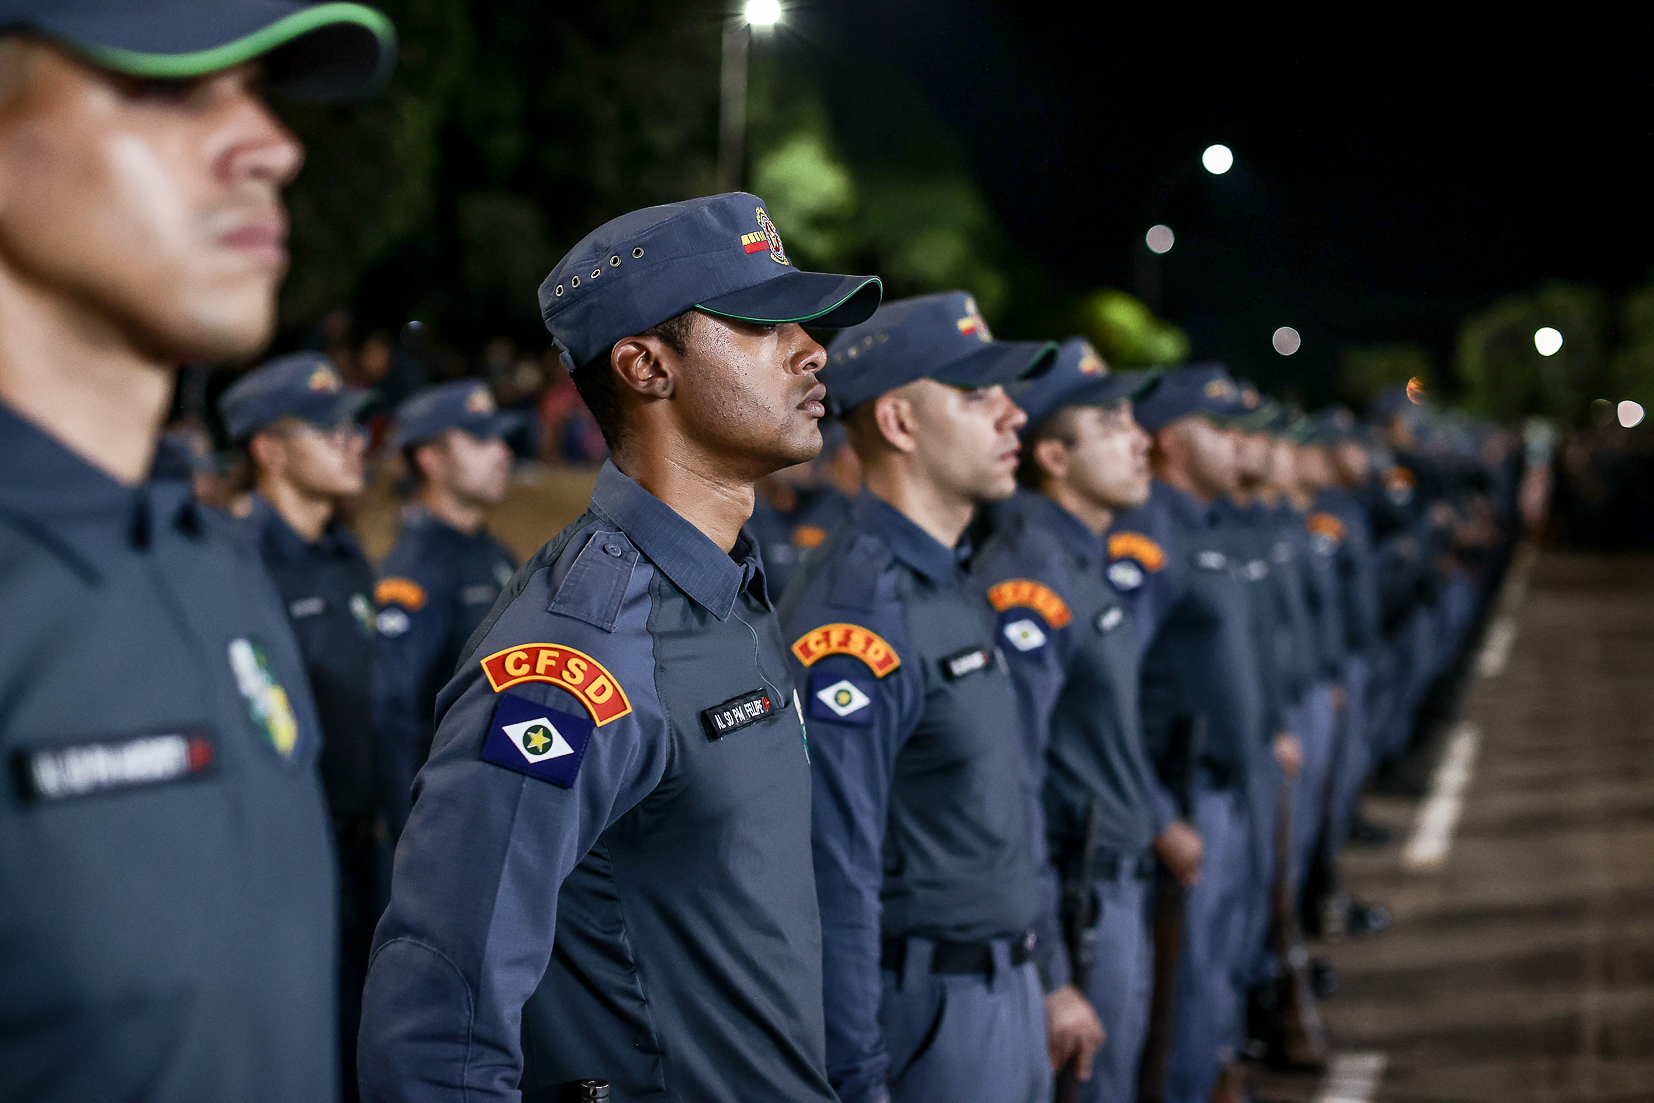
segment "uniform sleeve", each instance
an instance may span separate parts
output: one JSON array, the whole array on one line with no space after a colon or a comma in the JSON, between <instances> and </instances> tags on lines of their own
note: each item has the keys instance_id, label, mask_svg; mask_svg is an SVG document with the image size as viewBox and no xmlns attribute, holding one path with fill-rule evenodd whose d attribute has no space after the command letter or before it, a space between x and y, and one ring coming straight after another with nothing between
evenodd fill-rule
<instances>
[{"instance_id":1,"label":"uniform sleeve","mask_svg":"<svg viewBox=\"0 0 1654 1103\"><path fill-rule=\"evenodd\" d=\"M522 1007L539 984L551 956L559 886L602 832L661 782L671 754L666 722L653 693L653 662L646 625L647 590L627 593L628 612L613 634L545 611L544 588L537 577L500 618L439 699L440 720L430 760L418 775L412 812L397 850L391 902L378 928L363 1003L358 1067L364 1101L516 1100L522 1065L520 1030ZM528 652L509 667L513 673L542 670L584 678L585 698L537 679L495 690L477 657ZM602 719L619 705L596 681L599 671L624 693L629 712Z\"/></svg>"},{"instance_id":2,"label":"uniform sleeve","mask_svg":"<svg viewBox=\"0 0 1654 1103\"><path fill-rule=\"evenodd\" d=\"M842 1103L873 1103L888 1097L889 1060L877 1022L883 984L880 975L882 852L896 754L920 721L923 700L922 673L908 660L881 677L862 659L850 654L826 654L806 666L794 654L791 659L796 683L804 690L812 771L812 848L822 928L826 1049L829 1078ZM828 623L841 623L843 610L810 609L808 600L786 621L789 638L800 639ZM865 616L863 625L904 658L905 643L891 617L873 621Z\"/></svg>"},{"instance_id":3,"label":"uniform sleeve","mask_svg":"<svg viewBox=\"0 0 1654 1103\"><path fill-rule=\"evenodd\" d=\"M1017 556L1013 548L990 545L985 551L976 577L997 614L997 645L1005 655L1013 687L1024 756L1023 772L1030 817L1030 834L1036 857L1040 907L1035 922L1035 960L1045 992L1050 993L1070 981L1072 972L1060 920L1061 876L1051 856L1042 798L1050 720L1065 681L1074 646L1072 613L1062 595L1062 580L1044 555Z\"/></svg>"},{"instance_id":4,"label":"uniform sleeve","mask_svg":"<svg viewBox=\"0 0 1654 1103\"><path fill-rule=\"evenodd\" d=\"M382 577L375 588L378 639L373 680L373 720L380 748L381 775L386 795L387 820L393 840L399 836L410 810L412 781L420 766L430 725L434 693L454 671L438 669L452 629L453 607L435 578L395 574Z\"/></svg>"}]
</instances>

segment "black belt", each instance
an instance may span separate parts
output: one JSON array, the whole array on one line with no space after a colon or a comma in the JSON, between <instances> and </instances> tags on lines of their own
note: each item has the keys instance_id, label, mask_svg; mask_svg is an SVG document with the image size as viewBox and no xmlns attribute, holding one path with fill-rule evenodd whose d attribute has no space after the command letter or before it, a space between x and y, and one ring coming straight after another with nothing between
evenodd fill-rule
<instances>
[{"instance_id":1,"label":"black belt","mask_svg":"<svg viewBox=\"0 0 1654 1103\"><path fill-rule=\"evenodd\" d=\"M992 976L993 971L993 940L966 942L933 939L934 945L930 972L939 974ZM881 944L881 968L900 973L906 964L907 938L884 938ZM1037 937L1032 928L1010 940L1010 961L1013 966L1019 966L1031 960Z\"/></svg>"}]
</instances>

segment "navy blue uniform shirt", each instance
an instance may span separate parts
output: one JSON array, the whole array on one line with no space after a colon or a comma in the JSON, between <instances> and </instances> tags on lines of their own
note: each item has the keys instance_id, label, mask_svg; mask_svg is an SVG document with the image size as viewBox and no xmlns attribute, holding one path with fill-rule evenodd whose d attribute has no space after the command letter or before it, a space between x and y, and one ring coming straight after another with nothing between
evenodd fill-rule
<instances>
[{"instance_id":1,"label":"navy blue uniform shirt","mask_svg":"<svg viewBox=\"0 0 1654 1103\"><path fill-rule=\"evenodd\" d=\"M318 766L331 813L340 818L372 816L379 806L380 785L371 708L375 646L372 569L353 536L339 523L331 520L317 541L305 541L262 496L253 495L251 511L243 523L281 597L299 645L321 723L324 742Z\"/></svg>"},{"instance_id":2,"label":"navy blue uniform shirt","mask_svg":"<svg viewBox=\"0 0 1654 1103\"><path fill-rule=\"evenodd\" d=\"M192 503L182 481L122 486L4 407L0 407L0 727L0 886L0 1098L66 1101L143 1099L155 1103L253 1099L297 1103L333 1100L336 1094L334 876L326 816L315 767L321 737L292 632L261 565L225 518Z\"/></svg>"},{"instance_id":3,"label":"navy blue uniform shirt","mask_svg":"<svg viewBox=\"0 0 1654 1103\"><path fill-rule=\"evenodd\" d=\"M1018 936L1034 922L1040 910L1013 690L997 647L993 612L962 570L957 555L887 503L865 491L853 503L850 516L809 558L809 574L789 591L780 609L810 726L814 787L813 852L822 919L828 1062L834 1088L845 1103L881 1098L891 1071L878 1024L881 938L915 936L966 942Z\"/></svg>"},{"instance_id":4,"label":"navy blue uniform shirt","mask_svg":"<svg viewBox=\"0 0 1654 1103\"><path fill-rule=\"evenodd\" d=\"M413 504L405 508L397 541L381 565L375 590L379 643L374 681L374 716L386 756L387 806L393 832L398 832L406 818L411 780L430 752L436 695L454 674L465 645L516 572L517 562L508 550L486 530L467 535Z\"/></svg>"},{"instance_id":5,"label":"navy blue uniform shirt","mask_svg":"<svg viewBox=\"0 0 1654 1103\"><path fill-rule=\"evenodd\" d=\"M1153 772L1143 742L1138 700L1139 660L1135 631L1121 597L1105 579L1106 542L1046 495L1024 491L1018 494L1020 505L979 554L973 569L998 615L1000 643L1016 689L1025 761L1048 852L1059 862L1081 847L1093 801L1100 809L1093 846L1097 858L1137 856L1147 852L1154 839ZM1069 981L1067 956L1055 924L1054 877L1049 870L1041 927L1047 988Z\"/></svg>"},{"instance_id":6,"label":"navy blue uniform shirt","mask_svg":"<svg viewBox=\"0 0 1654 1103\"><path fill-rule=\"evenodd\" d=\"M723 1101L766 1098L832 1103L823 1054L820 927L809 857L810 778L802 727L759 559L743 533L733 557L610 463L602 468L589 510L522 568L474 637L455 677L439 695L437 731L396 856L391 903L379 927L364 1003L360 1069L364 1100L514 1100L524 1092L587 1077L609 1080L617 1100Z\"/></svg>"},{"instance_id":7,"label":"navy blue uniform shirt","mask_svg":"<svg viewBox=\"0 0 1654 1103\"><path fill-rule=\"evenodd\" d=\"M792 509L783 511L759 496L748 529L759 543L765 564L767 579L772 595L780 599L810 551L822 543L828 533L848 516L851 501L833 486L798 488L796 502Z\"/></svg>"}]
</instances>

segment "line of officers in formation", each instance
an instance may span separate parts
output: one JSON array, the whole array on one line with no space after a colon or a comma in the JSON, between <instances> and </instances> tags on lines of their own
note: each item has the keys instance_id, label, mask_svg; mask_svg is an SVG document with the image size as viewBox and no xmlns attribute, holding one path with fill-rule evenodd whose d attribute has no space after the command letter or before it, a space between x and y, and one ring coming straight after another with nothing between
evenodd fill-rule
<instances>
[{"instance_id":1,"label":"line of officers in formation","mask_svg":"<svg viewBox=\"0 0 1654 1103\"><path fill-rule=\"evenodd\" d=\"M154 3L12 4L0 29L0 66L14 99L0 116L1 313L8 333L28 333L37 388L0 347L0 740L11 771L0 815L0 1099L293 1100L625 1099L979 1103L1238 1097L1233 1064L1251 1037L1288 1064L1325 1057L1297 920L1332 933L1381 919L1340 894L1335 863L1371 769L1404 749L1427 688L1453 664L1509 547L1515 470L1488 454L1409 454L1410 400L1386 398L1390 449L1338 411L1303 418L1209 365L1113 375L1087 343L997 342L965 291L883 303L878 279L798 271L761 199L738 192L645 209L608 222L572 248L539 288L541 313L610 449L587 512L521 567L482 525L509 480L508 421L477 381L427 388L397 409L394 434L419 484L394 550L375 575L337 513L362 484L361 396L311 353L266 362L224 393L220 411L251 472L251 493L234 519L192 499L186 458L154 447L169 362L210 349L249 354L268 338L281 259L258 220L179 246L144 219L71 221L76 205L278 203L298 147L269 117L247 61L267 53L270 85L312 95L358 93L382 80L395 38L380 15L352 5ZM100 374L74 374L101 319ZM57 268L102 276L35 282ZM173 265L160 281L133 258Z\"/></svg>"}]
</instances>

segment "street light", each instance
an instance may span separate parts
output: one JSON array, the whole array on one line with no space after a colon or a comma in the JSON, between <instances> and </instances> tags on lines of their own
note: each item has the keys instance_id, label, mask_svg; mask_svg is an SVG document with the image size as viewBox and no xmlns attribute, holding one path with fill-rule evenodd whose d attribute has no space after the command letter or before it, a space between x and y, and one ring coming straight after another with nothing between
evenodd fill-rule
<instances>
[{"instance_id":1,"label":"street light","mask_svg":"<svg viewBox=\"0 0 1654 1103\"><path fill-rule=\"evenodd\" d=\"M1561 348L1563 344L1563 335L1557 330L1549 326L1536 329L1533 338L1535 347L1541 356L1548 357L1555 355Z\"/></svg>"},{"instance_id":2,"label":"street light","mask_svg":"<svg viewBox=\"0 0 1654 1103\"><path fill-rule=\"evenodd\" d=\"M1162 255L1170 251L1175 243L1175 235L1169 227L1163 224L1157 224L1149 228L1145 235L1145 244L1152 253Z\"/></svg>"},{"instance_id":3,"label":"street light","mask_svg":"<svg viewBox=\"0 0 1654 1103\"><path fill-rule=\"evenodd\" d=\"M1213 175L1222 175L1226 173L1233 167L1234 156L1230 148L1222 144L1213 144L1205 149L1201 157L1201 163L1206 170Z\"/></svg>"},{"instance_id":4,"label":"street light","mask_svg":"<svg viewBox=\"0 0 1654 1103\"><path fill-rule=\"evenodd\" d=\"M741 17L731 19L726 23L723 36L720 88L721 99L719 139L718 176L719 191L737 191L741 185L746 121L749 50L753 28L769 29L779 22L782 13L779 0L747 0Z\"/></svg>"},{"instance_id":5,"label":"street light","mask_svg":"<svg viewBox=\"0 0 1654 1103\"><path fill-rule=\"evenodd\" d=\"M1280 355L1290 356L1296 353L1301 348L1301 336L1294 328L1283 326L1274 331L1271 341L1273 347Z\"/></svg>"},{"instance_id":6,"label":"street light","mask_svg":"<svg viewBox=\"0 0 1654 1103\"><path fill-rule=\"evenodd\" d=\"M1620 425L1625 428L1633 428L1641 424L1645 417L1645 410L1641 404L1631 400L1621 400L1617 406L1617 417Z\"/></svg>"}]
</instances>

